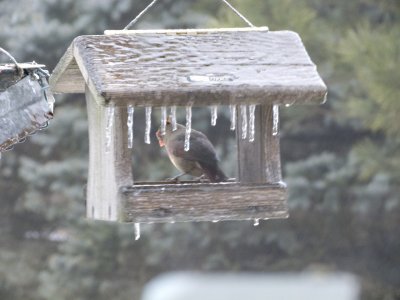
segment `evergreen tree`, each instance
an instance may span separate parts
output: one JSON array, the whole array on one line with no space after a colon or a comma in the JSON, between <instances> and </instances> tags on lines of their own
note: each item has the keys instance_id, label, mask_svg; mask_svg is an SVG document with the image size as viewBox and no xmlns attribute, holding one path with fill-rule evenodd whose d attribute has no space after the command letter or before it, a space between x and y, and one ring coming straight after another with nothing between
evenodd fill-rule
<instances>
[{"instance_id":1,"label":"evergreen tree","mask_svg":"<svg viewBox=\"0 0 400 300\"><path fill-rule=\"evenodd\" d=\"M328 103L319 107L294 107L283 109L282 144L283 161L290 192L290 219L262 222L256 229L248 222L148 225L143 227L142 239L133 242L133 228L129 225L112 224L85 220L84 191L88 158L87 125L84 99L81 94L58 98L55 118L47 129L3 156L0 167L0 299L138 299L143 285L150 279L161 272L185 269L243 271L300 271L309 269L353 272L362 279L365 300L394 299L400 295L399 243L396 232L400 213L399 186L400 175L399 128L396 115L400 110L396 97L399 93L399 7L396 0L319 1L315 0L237 0L231 2L257 26L269 26L271 30L293 30L299 33L329 88ZM84 34L102 34L103 30L122 28L147 5L147 1L114 0L110 1L36 1L0 1L0 45L7 49L20 61L36 60L52 69L75 37ZM221 3L210 0L199 1L165 0L153 7L135 28L222 27L245 26L242 20ZM142 143L135 153L134 161L136 178L166 178L173 170L156 147L145 148ZM222 159L226 168L236 169L231 139L222 140L227 125L208 132L209 112L202 110L195 113L195 122L215 141L219 140ZM228 123L227 116L222 114L220 121ZM142 136L143 128L138 128L137 136ZM144 119L139 111L138 124ZM139 158L142 166L135 164Z\"/></svg>"}]
</instances>

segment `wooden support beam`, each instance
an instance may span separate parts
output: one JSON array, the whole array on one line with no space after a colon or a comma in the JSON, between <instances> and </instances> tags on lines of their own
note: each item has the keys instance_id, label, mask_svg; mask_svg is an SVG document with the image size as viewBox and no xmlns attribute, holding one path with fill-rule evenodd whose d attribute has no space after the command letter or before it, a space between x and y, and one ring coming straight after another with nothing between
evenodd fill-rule
<instances>
[{"instance_id":1,"label":"wooden support beam","mask_svg":"<svg viewBox=\"0 0 400 300\"><path fill-rule=\"evenodd\" d=\"M248 32L261 31L268 32L269 28L265 26L259 27L247 27L237 28L239 27L231 28L222 28L190 29L157 29L135 30L105 30L104 33L106 35L114 35L119 34L126 35L149 34L158 34L181 35L193 35L222 32L220 33L231 32Z\"/></svg>"},{"instance_id":2,"label":"wooden support beam","mask_svg":"<svg viewBox=\"0 0 400 300\"><path fill-rule=\"evenodd\" d=\"M268 183L272 184L282 181L281 172L279 133L273 136L273 105L257 105L255 113L255 139L253 143L248 140L249 133L248 131L246 139L242 139L242 118L239 106L237 110L237 135L238 157L238 167L239 181L242 183Z\"/></svg>"},{"instance_id":3,"label":"wooden support beam","mask_svg":"<svg viewBox=\"0 0 400 300\"><path fill-rule=\"evenodd\" d=\"M278 125L276 134L274 134L274 116L273 109L274 105L267 105L263 107L263 116L265 129L264 134L265 138L263 148L264 149L265 169L266 182L270 183L274 183L281 182L282 178L281 168L280 145L280 136L279 127L280 117L278 112Z\"/></svg>"},{"instance_id":4,"label":"wooden support beam","mask_svg":"<svg viewBox=\"0 0 400 300\"><path fill-rule=\"evenodd\" d=\"M116 107L113 121L113 125L111 133L111 144L108 150L105 146L106 144L107 108L99 105L95 99L96 95L93 95L87 87L86 95L89 129L89 168L87 194L87 217L93 219L113 221L117 220L119 212L118 200L117 198L118 190L121 185L133 185L132 168L132 150L127 148L126 121L127 123L127 108L120 107Z\"/></svg>"}]
</instances>

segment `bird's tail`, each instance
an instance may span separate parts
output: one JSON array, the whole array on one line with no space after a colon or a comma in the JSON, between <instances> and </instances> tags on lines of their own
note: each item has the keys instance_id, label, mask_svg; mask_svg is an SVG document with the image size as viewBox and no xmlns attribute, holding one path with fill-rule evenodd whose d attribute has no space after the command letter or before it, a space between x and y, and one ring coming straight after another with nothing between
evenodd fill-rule
<instances>
[{"instance_id":1,"label":"bird's tail","mask_svg":"<svg viewBox=\"0 0 400 300\"><path fill-rule=\"evenodd\" d=\"M204 173L211 182L223 182L228 180L229 179L225 174L219 167L218 165L214 166L205 164L202 164L202 167L204 171Z\"/></svg>"}]
</instances>

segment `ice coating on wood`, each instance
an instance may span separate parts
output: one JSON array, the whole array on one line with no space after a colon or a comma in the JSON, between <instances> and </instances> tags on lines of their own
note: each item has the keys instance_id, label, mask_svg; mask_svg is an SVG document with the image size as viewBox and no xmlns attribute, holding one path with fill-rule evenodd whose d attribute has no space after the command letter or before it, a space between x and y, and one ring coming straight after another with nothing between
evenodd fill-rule
<instances>
[{"instance_id":1,"label":"ice coating on wood","mask_svg":"<svg viewBox=\"0 0 400 300\"><path fill-rule=\"evenodd\" d=\"M167 107L163 106L162 108L161 106L161 125L160 127L161 135L164 136L166 132L167 115Z\"/></svg>"},{"instance_id":2,"label":"ice coating on wood","mask_svg":"<svg viewBox=\"0 0 400 300\"><path fill-rule=\"evenodd\" d=\"M134 223L134 227L135 241L139 240L141 235L140 223Z\"/></svg>"},{"instance_id":3,"label":"ice coating on wood","mask_svg":"<svg viewBox=\"0 0 400 300\"><path fill-rule=\"evenodd\" d=\"M240 110L242 122L241 127L242 125L242 132L241 137L242 139L246 139L247 137L248 124L247 111L247 106L245 105L240 105Z\"/></svg>"},{"instance_id":4,"label":"ice coating on wood","mask_svg":"<svg viewBox=\"0 0 400 300\"><path fill-rule=\"evenodd\" d=\"M115 108L113 105L106 107L106 127L105 131L106 143L105 148L106 146L106 152L108 153L110 151L112 139L112 135L114 120L115 112Z\"/></svg>"},{"instance_id":5,"label":"ice coating on wood","mask_svg":"<svg viewBox=\"0 0 400 300\"><path fill-rule=\"evenodd\" d=\"M119 106L126 106L129 102L136 106L148 106L159 107L165 105L186 106L188 99L196 106L227 105L234 103L284 104L292 102L295 96L297 103L321 103L326 92L326 87L323 83L306 51L298 34L288 31L261 31L257 28L245 31L197 30L185 32L179 31L130 32L126 34L83 36L77 37L52 75L52 90L56 92L85 92L85 81L82 72L70 71L82 69L102 97L98 97L99 104L104 105L106 101L113 101ZM76 59L71 61L71 55L81 62L77 67ZM237 98L235 102L231 100L232 92Z\"/></svg>"},{"instance_id":6,"label":"ice coating on wood","mask_svg":"<svg viewBox=\"0 0 400 300\"><path fill-rule=\"evenodd\" d=\"M216 126L217 119L218 115L218 106L216 105L214 105L210 107L211 111L211 126Z\"/></svg>"},{"instance_id":7,"label":"ice coating on wood","mask_svg":"<svg viewBox=\"0 0 400 300\"><path fill-rule=\"evenodd\" d=\"M128 116L127 120L128 134L128 148L131 149L133 148L133 133L134 115L134 107L131 105L129 105L128 108Z\"/></svg>"},{"instance_id":8,"label":"ice coating on wood","mask_svg":"<svg viewBox=\"0 0 400 300\"><path fill-rule=\"evenodd\" d=\"M152 107L146 107L145 110L145 118L146 122L145 133L145 142L146 144L150 144L150 137L151 125L151 121Z\"/></svg>"},{"instance_id":9,"label":"ice coating on wood","mask_svg":"<svg viewBox=\"0 0 400 300\"><path fill-rule=\"evenodd\" d=\"M190 142L192 117L192 107L190 106L186 106L186 127L185 136L184 149L185 151L189 151L190 147Z\"/></svg>"},{"instance_id":10,"label":"ice coating on wood","mask_svg":"<svg viewBox=\"0 0 400 300\"><path fill-rule=\"evenodd\" d=\"M172 106L170 109L171 113L171 117L172 129L173 131L177 130L177 126L176 113L176 106Z\"/></svg>"},{"instance_id":11,"label":"ice coating on wood","mask_svg":"<svg viewBox=\"0 0 400 300\"><path fill-rule=\"evenodd\" d=\"M229 106L230 112L230 130L234 131L236 128L236 105L231 105Z\"/></svg>"},{"instance_id":12,"label":"ice coating on wood","mask_svg":"<svg viewBox=\"0 0 400 300\"><path fill-rule=\"evenodd\" d=\"M277 105L273 105L273 122L272 135L274 136L278 135L279 129L279 106Z\"/></svg>"},{"instance_id":13,"label":"ice coating on wood","mask_svg":"<svg viewBox=\"0 0 400 300\"><path fill-rule=\"evenodd\" d=\"M249 140L250 142L254 142L255 138L255 111L256 105L250 105L249 108Z\"/></svg>"}]
</instances>

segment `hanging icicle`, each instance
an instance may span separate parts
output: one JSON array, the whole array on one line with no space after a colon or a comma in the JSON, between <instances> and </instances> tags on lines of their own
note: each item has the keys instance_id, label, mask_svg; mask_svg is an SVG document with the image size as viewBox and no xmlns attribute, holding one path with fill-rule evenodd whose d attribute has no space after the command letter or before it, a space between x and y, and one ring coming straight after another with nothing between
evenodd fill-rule
<instances>
[{"instance_id":1,"label":"hanging icicle","mask_svg":"<svg viewBox=\"0 0 400 300\"><path fill-rule=\"evenodd\" d=\"M177 126L176 111L176 106L172 106L170 109L171 113L171 117L172 129L173 131L177 130Z\"/></svg>"},{"instance_id":2,"label":"hanging icicle","mask_svg":"<svg viewBox=\"0 0 400 300\"><path fill-rule=\"evenodd\" d=\"M274 136L278 135L279 129L279 106L277 105L273 105L273 122L272 135Z\"/></svg>"},{"instance_id":3,"label":"hanging icicle","mask_svg":"<svg viewBox=\"0 0 400 300\"><path fill-rule=\"evenodd\" d=\"M240 110L242 121L241 127L242 133L241 135L242 139L246 139L247 137L248 126L247 111L247 106L245 105L240 105Z\"/></svg>"},{"instance_id":4,"label":"hanging icicle","mask_svg":"<svg viewBox=\"0 0 400 300\"><path fill-rule=\"evenodd\" d=\"M218 106L216 105L210 107L211 111L211 126L216 126L216 124L218 116Z\"/></svg>"},{"instance_id":5,"label":"hanging icicle","mask_svg":"<svg viewBox=\"0 0 400 300\"><path fill-rule=\"evenodd\" d=\"M186 127L185 136L184 149L185 151L189 151L190 149L190 138L191 134L192 118L192 107L190 106L186 106Z\"/></svg>"},{"instance_id":6,"label":"hanging icicle","mask_svg":"<svg viewBox=\"0 0 400 300\"><path fill-rule=\"evenodd\" d=\"M249 133L249 140L250 142L254 142L255 138L255 113L256 105L250 105L249 108L249 128L250 126Z\"/></svg>"},{"instance_id":7,"label":"hanging icicle","mask_svg":"<svg viewBox=\"0 0 400 300\"><path fill-rule=\"evenodd\" d=\"M115 107L113 105L106 107L106 124L105 133L106 143L105 147L106 149L106 153L110 152L112 139L112 134L114 122L115 111Z\"/></svg>"},{"instance_id":8,"label":"hanging icicle","mask_svg":"<svg viewBox=\"0 0 400 300\"><path fill-rule=\"evenodd\" d=\"M236 105L231 105L229 106L230 112L230 130L234 131L236 128Z\"/></svg>"},{"instance_id":9,"label":"hanging icicle","mask_svg":"<svg viewBox=\"0 0 400 300\"><path fill-rule=\"evenodd\" d=\"M252 224L256 227L257 226L259 226L259 220L261 219L256 218L255 220L254 218L254 223Z\"/></svg>"},{"instance_id":10,"label":"hanging icicle","mask_svg":"<svg viewBox=\"0 0 400 300\"><path fill-rule=\"evenodd\" d=\"M134 229L135 239L136 241L140 239L141 233L140 223L134 223Z\"/></svg>"},{"instance_id":11,"label":"hanging icicle","mask_svg":"<svg viewBox=\"0 0 400 300\"><path fill-rule=\"evenodd\" d=\"M151 143L150 138L151 125L151 121L152 107L146 107L145 110L146 125L145 130L145 142L146 144L150 144Z\"/></svg>"},{"instance_id":12,"label":"hanging icicle","mask_svg":"<svg viewBox=\"0 0 400 300\"><path fill-rule=\"evenodd\" d=\"M294 101L290 103L286 103L285 106L286 107L291 107L296 101L295 99Z\"/></svg>"},{"instance_id":13,"label":"hanging icicle","mask_svg":"<svg viewBox=\"0 0 400 300\"><path fill-rule=\"evenodd\" d=\"M128 112L127 124L128 130L128 148L131 149L133 148L133 133L134 115L134 107L131 105L129 105L127 110Z\"/></svg>"},{"instance_id":14,"label":"hanging icicle","mask_svg":"<svg viewBox=\"0 0 400 300\"><path fill-rule=\"evenodd\" d=\"M163 137L166 133L167 114L167 107L163 106L162 108L161 106L161 128L160 132L161 130L161 134Z\"/></svg>"}]
</instances>

